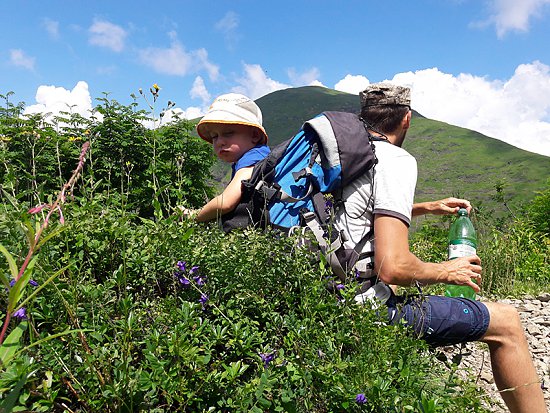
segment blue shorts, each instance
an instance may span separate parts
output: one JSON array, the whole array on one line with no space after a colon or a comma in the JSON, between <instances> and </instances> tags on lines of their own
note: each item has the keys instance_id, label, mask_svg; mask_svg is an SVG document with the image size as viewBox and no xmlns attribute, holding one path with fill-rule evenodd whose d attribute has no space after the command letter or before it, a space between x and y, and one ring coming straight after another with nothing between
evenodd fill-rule
<instances>
[{"instance_id":1,"label":"blue shorts","mask_svg":"<svg viewBox=\"0 0 550 413\"><path fill-rule=\"evenodd\" d=\"M415 333L429 344L435 346L451 345L479 340L487 331L490 317L488 309L483 303L463 298L453 298L442 296L424 296L420 295L406 296L398 296L392 295L386 304L388 308L388 313L390 324L396 324L400 322L412 327Z\"/></svg>"}]
</instances>

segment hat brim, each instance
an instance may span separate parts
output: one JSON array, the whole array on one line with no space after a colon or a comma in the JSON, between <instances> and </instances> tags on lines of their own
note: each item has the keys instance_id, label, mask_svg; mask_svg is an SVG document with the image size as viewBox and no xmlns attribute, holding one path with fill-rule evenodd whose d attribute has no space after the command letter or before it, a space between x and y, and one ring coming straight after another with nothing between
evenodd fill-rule
<instances>
[{"instance_id":1,"label":"hat brim","mask_svg":"<svg viewBox=\"0 0 550 413\"><path fill-rule=\"evenodd\" d=\"M261 144L268 144L268 136L264 128L256 123L247 122L243 120L233 119L221 119L223 117L219 114L224 114L226 118L227 118L226 113L221 111L219 112L213 112L209 113L202 118L197 125L196 129L200 137L204 140L212 144L212 139L205 134L203 128L205 126L208 124L233 124L249 126L256 128L260 131L263 137Z\"/></svg>"}]
</instances>

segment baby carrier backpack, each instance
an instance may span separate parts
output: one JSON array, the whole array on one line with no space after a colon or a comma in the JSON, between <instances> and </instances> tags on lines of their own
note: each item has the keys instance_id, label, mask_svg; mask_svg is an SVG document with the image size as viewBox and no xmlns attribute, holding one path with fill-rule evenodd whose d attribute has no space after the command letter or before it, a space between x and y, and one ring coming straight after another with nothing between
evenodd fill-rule
<instances>
[{"instance_id":1,"label":"baby carrier backpack","mask_svg":"<svg viewBox=\"0 0 550 413\"><path fill-rule=\"evenodd\" d=\"M327 111L304 123L296 135L272 149L270 154L254 166L251 178L242 182L243 190L240 204L231 212L222 217L222 229L227 232L237 228L251 226L278 228L287 233L291 233L298 229L310 229L314 234L318 244L335 274L344 281L360 256L360 252L368 237L372 237L372 231L364 237L352 251L343 248L342 234L334 234L330 229L330 211L327 207L327 201L337 209L343 204L342 188L358 177L374 168L377 162L372 142L374 138L368 131L366 123L356 114L344 112Z\"/></svg>"}]
</instances>

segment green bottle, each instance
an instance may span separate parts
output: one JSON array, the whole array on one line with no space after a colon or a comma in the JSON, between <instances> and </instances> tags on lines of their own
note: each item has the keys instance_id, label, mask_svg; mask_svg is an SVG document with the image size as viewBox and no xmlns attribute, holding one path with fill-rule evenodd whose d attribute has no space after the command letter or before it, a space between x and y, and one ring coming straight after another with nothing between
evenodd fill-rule
<instances>
[{"instance_id":1,"label":"green bottle","mask_svg":"<svg viewBox=\"0 0 550 413\"><path fill-rule=\"evenodd\" d=\"M450 260L460 257L474 255L476 254L477 242L476 232L469 217L466 209L460 208L458 212L458 217L451 225L449 233L448 258ZM445 291L445 295L451 297L458 297L469 298L475 300L476 295L474 290L470 286L465 286L448 284Z\"/></svg>"}]
</instances>

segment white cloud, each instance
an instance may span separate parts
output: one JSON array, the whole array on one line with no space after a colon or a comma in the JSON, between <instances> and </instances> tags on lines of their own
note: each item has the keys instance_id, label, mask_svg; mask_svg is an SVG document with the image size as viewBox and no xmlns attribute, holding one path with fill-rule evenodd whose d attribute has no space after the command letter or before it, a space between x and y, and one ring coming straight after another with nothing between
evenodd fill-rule
<instances>
[{"instance_id":1,"label":"white cloud","mask_svg":"<svg viewBox=\"0 0 550 413\"><path fill-rule=\"evenodd\" d=\"M239 17L234 11L230 11L225 14L223 18L216 23L214 27L223 34L227 45L229 49L233 49L240 37L237 31L239 24Z\"/></svg>"},{"instance_id":2,"label":"white cloud","mask_svg":"<svg viewBox=\"0 0 550 413\"><path fill-rule=\"evenodd\" d=\"M211 96L206 87L203 80L201 76L197 76L194 81L189 95L193 98L199 98L205 105L211 102Z\"/></svg>"},{"instance_id":3,"label":"white cloud","mask_svg":"<svg viewBox=\"0 0 550 413\"><path fill-rule=\"evenodd\" d=\"M45 29L51 38L56 39L60 38L59 37L59 23L49 18L44 18L42 24Z\"/></svg>"},{"instance_id":4,"label":"white cloud","mask_svg":"<svg viewBox=\"0 0 550 413\"><path fill-rule=\"evenodd\" d=\"M46 114L50 113L52 116L59 115L61 111L67 112L78 113L84 117L89 118L91 114L92 106L92 102L87 83L80 80L72 90L68 90L62 87L50 86L42 85L38 87L35 98L37 103L26 107L24 113L25 114L42 113Z\"/></svg>"},{"instance_id":5,"label":"white cloud","mask_svg":"<svg viewBox=\"0 0 550 413\"><path fill-rule=\"evenodd\" d=\"M205 70L208 74L210 79L216 81L219 75L219 67L208 60L208 52L204 49L199 49L188 53L175 37L174 33L170 33L173 42L169 48L156 48L152 47L140 50L139 53L140 60L146 65L152 67L157 73L172 75L183 76Z\"/></svg>"},{"instance_id":6,"label":"white cloud","mask_svg":"<svg viewBox=\"0 0 550 413\"><path fill-rule=\"evenodd\" d=\"M365 76L359 75L353 75L347 74L349 75L344 76L346 77L335 84L334 89L340 91L358 95L362 91L371 83Z\"/></svg>"},{"instance_id":7,"label":"white cloud","mask_svg":"<svg viewBox=\"0 0 550 413\"><path fill-rule=\"evenodd\" d=\"M412 87L412 107L426 117L474 130L526 150L550 156L550 102L547 98L550 94L550 67L540 62L535 62L518 66L513 76L505 81L488 79L468 74L452 75L444 73L435 68L396 74L390 82Z\"/></svg>"},{"instance_id":8,"label":"white cloud","mask_svg":"<svg viewBox=\"0 0 550 413\"><path fill-rule=\"evenodd\" d=\"M179 119L187 119L189 120L198 118L204 115L207 108L193 107L189 107L184 110L180 108L176 108L172 109L166 111L162 119L162 124L166 124Z\"/></svg>"},{"instance_id":9,"label":"white cloud","mask_svg":"<svg viewBox=\"0 0 550 413\"><path fill-rule=\"evenodd\" d=\"M124 49L127 32L121 27L107 21L101 20L95 20L91 27L89 29L89 42L90 44L110 49L115 52L120 52Z\"/></svg>"},{"instance_id":10,"label":"white cloud","mask_svg":"<svg viewBox=\"0 0 550 413\"><path fill-rule=\"evenodd\" d=\"M287 69L287 74L290 80L292 85L297 87L300 86L324 86L318 79L320 76L320 69L314 67L299 74L294 68Z\"/></svg>"},{"instance_id":11,"label":"white cloud","mask_svg":"<svg viewBox=\"0 0 550 413\"><path fill-rule=\"evenodd\" d=\"M10 63L15 66L24 68L30 70L34 70L35 61L34 57L27 56L25 52L20 49L10 49Z\"/></svg>"},{"instance_id":12,"label":"white cloud","mask_svg":"<svg viewBox=\"0 0 550 413\"><path fill-rule=\"evenodd\" d=\"M225 33L231 32L237 29L239 24L239 16L234 12L230 11L225 14L225 16L214 25L216 29Z\"/></svg>"},{"instance_id":13,"label":"white cloud","mask_svg":"<svg viewBox=\"0 0 550 413\"><path fill-rule=\"evenodd\" d=\"M232 92L244 94L252 99L256 99L269 93L279 90L288 88L292 86L274 80L268 77L261 66L257 64L244 64L244 76L236 80L239 86L232 88Z\"/></svg>"},{"instance_id":14,"label":"white cloud","mask_svg":"<svg viewBox=\"0 0 550 413\"><path fill-rule=\"evenodd\" d=\"M534 17L539 17L543 12L544 7L550 3L550 0L489 0L489 6L492 12L488 20L484 24L494 24L499 38L503 37L508 31L516 31L525 32L529 30L530 20Z\"/></svg>"}]
</instances>

